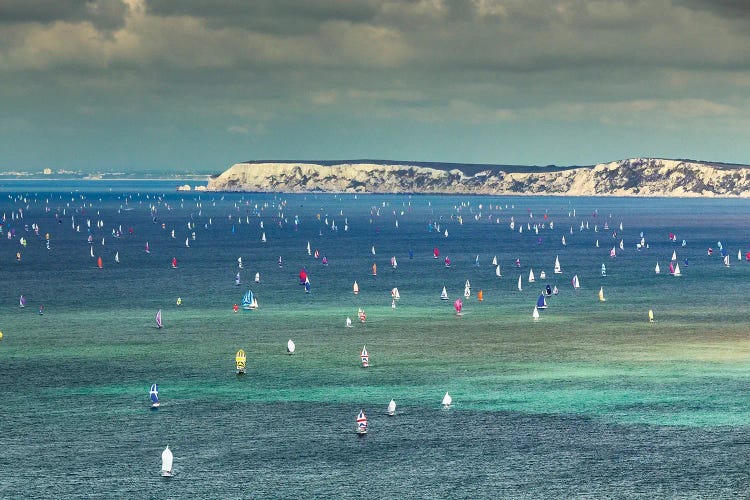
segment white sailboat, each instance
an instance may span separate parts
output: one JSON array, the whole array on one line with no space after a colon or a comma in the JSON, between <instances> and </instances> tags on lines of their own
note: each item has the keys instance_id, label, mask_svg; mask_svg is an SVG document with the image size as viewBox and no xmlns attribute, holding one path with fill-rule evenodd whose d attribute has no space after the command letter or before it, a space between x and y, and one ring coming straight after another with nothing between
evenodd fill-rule
<instances>
[{"instance_id":1,"label":"white sailboat","mask_svg":"<svg viewBox=\"0 0 750 500\"><path fill-rule=\"evenodd\" d=\"M522 276L519 275L518 280L517 287L518 291L522 291Z\"/></svg>"},{"instance_id":2,"label":"white sailboat","mask_svg":"<svg viewBox=\"0 0 750 500\"><path fill-rule=\"evenodd\" d=\"M494 256L492 261L492 265L497 267L498 265L497 258L498 257Z\"/></svg>"},{"instance_id":3,"label":"white sailboat","mask_svg":"<svg viewBox=\"0 0 750 500\"><path fill-rule=\"evenodd\" d=\"M496 265L495 269L495 273L498 278L502 276L501 274L501 270L499 265Z\"/></svg>"},{"instance_id":4,"label":"white sailboat","mask_svg":"<svg viewBox=\"0 0 750 500\"><path fill-rule=\"evenodd\" d=\"M660 267L658 262L657 261L655 268L655 270L654 268L656 274L660 274Z\"/></svg>"},{"instance_id":5,"label":"white sailboat","mask_svg":"<svg viewBox=\"0 0 750 500\"><path fill-rule=\"evenodd\" d=\"M260 276L259 272L256 272L254 279L255 284L256 283L260 283Z\"/></svg>"},{"instance_id":6,"label":"white sailboat","mask_svg":"<svg viewBox=\"0 0 750 500\"><path fill-rule=\"evenodd\" d=\"M574 289L576 289L576 290L580 288L580 284L579 279L577 275L574 275L571 282Z\"/></svg>"},{"instance_id":7,"label":"white sailboat","mask_svg":"<svg viewBox=\"0 0 750 500\"><path fill-rule=\"evenodd\" d=\"M167 446L162 453L161 458L162 458L161 475L164 477L171 477L173 474L173 455L171 451L168 446Z\"/></svg>"},{"instance_id":8,"label":"white sailboat","mask_svg":"<svg viewBox=\"0 0 750 500\"><path fill-rule=\"evenodd\" d=\"M448 394L450 393L446 392L442 400L442 405L445 409L449 408L452 403L452 397Z\"/></svg>"},{"instance_id":9,"label":"white sailboat","mask_svg":"<svg viewBox=\"0 0 750 500\"><path fill-rule=\"evenodd\" d=\"M535 305L533 310L532 317L534 321L538 321L540 317L540 315L537 306Z\"/></svg>"},{"instance_id":10,"label":"white sailboat","mask_svg":"<svg viewBox=\"0 0 750 500\"><path fill-rule=\"evenodd\" d=\"M353 292L356 296L359 292L359 286L357 282L355 281L353 285Z\"/></svg>"},{"instance_id":11,"label":"white sailboat","mask_svg":"<svg viewBox=\"0 0 750 500\"><path fill-rule=\"evenodd\" d=\"M723 262L725 267L730 267L730 259L728 254L724 256Z\"/></svg>"},{"instance_id":12,"label":"white sailboat","mask_svg":"<svg viewBox=\"0 0 750 500\"><path fill-rule=\"evenodd\" d=\"M392 399L391 399L388 405L387 409L387 413L389 416L393 416L395 414L396 408L396 404L394 400Z\"/></svg>"},{"instance_id":13,"label":"white sailboat","mask_svg":"<svg viewBox=\"0 0 750 500\"><path fill-rule=\"evenodd\" d=\"M556 256L554 267L554 274L561 274L562 272L559 260L559 256Z\"/></svg>"},{"instance_id":14,"label":"white sailboat","mask_svg":"<svg viewBox=\"0 0 750 500\"><path fill-rule=\"evenodd\" d=\"M116 252L114 259L116 263L119 263L120 261L119 256L119 252L120 251Z\"/></svg>"},{"instance_id":15,"label":"white sailboat","mask_svg":"<svg viewBox=\"0 0 750 500\"><path fill-rule=\"evenodd\" d=\"M292 339L289 339L287 345L287 352L289 355L293 355L295 351L296 347L295 344Z\"/></svg>"},{"instance_id":16,"label":"white sailboat","mask_svg":"<svg viewBox=\"0 0 750 500\"><path fill-rule=\"evenodd\" d=\"M441 300L449 300L448 294L445 286L444 286L441 292L440 297Z\"/></svg>"},{"instance_id":17,"label":"white sailboat","mask_svg":"<svg viewBox=\"0 0 750 500\"><path fill-rule=\"evenodd\" d=\"M533 270L534 269L530 269L528 278L528 282L531 283L535 282L535 278Z\"/></svg>"},{"instance_id":18,"label":"white sailboat","mask_svg":"<svg viewBox=\"0 0 750 500\"><path fill-rule=\"evenodd\" d=\"M681 276L681 272L679 267L679 263L676 263L675 266L673 275L676 276Z\"/></svg>"},{"instance_id":19,"label":"white sailboat","mask_svg":"<svg viewBox=\"0 0 750 500\"><path fill-rule=\"evenodd\" d=\"M352 323L350 317L347 317L346 320L346 326L347 328L351 328L352 327Z\"/></svg>"}]
</instances>

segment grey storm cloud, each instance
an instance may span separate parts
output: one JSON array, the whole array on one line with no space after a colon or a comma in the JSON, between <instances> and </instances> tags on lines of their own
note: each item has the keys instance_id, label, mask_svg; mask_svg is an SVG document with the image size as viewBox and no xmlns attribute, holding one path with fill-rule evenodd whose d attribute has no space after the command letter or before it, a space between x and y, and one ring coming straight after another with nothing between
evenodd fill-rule
<instances>
[{"instance_id":1,"label":"grey storm cloud","mask_svg":"<svg viewBox=\"0 0 750 500\"><path fill-rule=\"evenodd\" d=\"M163 116L169 126L148 129L169 131L173 119L228 132L235 140L279 131L291 124L330 122L334 129L343 119L360 124L366 138L372 123L389 123L396 129L407 126L510 127L515 134L563 123L599 132L607 128L652 126L652 131L677 130L684 126L709 127L727 137L746 129L750 101L750 22L745 0L75 0L0 0L0 95L6 105L0 113L0 130L16 130L50 126L38 118L58 106L83 122L106 121L106 115L135 120ZM70 120L59 128L65 130L78 120Z\"/></svg>"},{"instance_id":2,"label":"grey storm cloud","mask_svg":"<svg viewBox=\"0 0 750 500\"><path fill-rule=\"evenodd\" d=\"M89 21L100 30L111 30L120 28L124 25L126 13L128 9L126 3L122 0L1 0L0 5L0 24L29 23L50 23L58 21L76 22Z\"/></svg>"}]
</instances>

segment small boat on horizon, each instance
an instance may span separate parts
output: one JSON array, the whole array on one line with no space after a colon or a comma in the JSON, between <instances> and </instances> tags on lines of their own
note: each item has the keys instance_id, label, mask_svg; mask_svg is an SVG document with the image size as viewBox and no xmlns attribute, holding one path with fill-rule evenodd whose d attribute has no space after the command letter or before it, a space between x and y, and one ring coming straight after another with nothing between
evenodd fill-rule
<instances>
[{"instance_id":1,"label":"small boat on horizon","mask_svg":"<svg viewBox=\"0 0 750 500\"><path fill-rule=\"evenodd\" d=\"M289 339L287 345L287 352L289 355L293 355L295 351L296 347L295 344L292 339Z\"/></svg>"}]
</instances>

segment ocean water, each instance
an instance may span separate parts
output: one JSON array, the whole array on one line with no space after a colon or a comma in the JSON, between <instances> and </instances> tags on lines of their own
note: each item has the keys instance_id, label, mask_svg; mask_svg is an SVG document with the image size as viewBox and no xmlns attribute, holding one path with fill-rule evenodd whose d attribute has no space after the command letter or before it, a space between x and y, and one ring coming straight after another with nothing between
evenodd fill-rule
<instances>
[{"instance_id":1,"label":"ocean water","mask_svg":"<svg viewBox=\"0 0 750 500\"><path fill-rule=\"evenodd\" d=\"M748 383L750 351L747 286L750 262L736 260L750 250L749 200L177 193L170 182L101 183L36 181L0 183L0 213L6 215L0 242L0 488L1 498L386 498L746 498L750 495ZM536 323L530 313L547 283L560 289ZM174 451L174 478L160 478L160 454L167 444ZM232 312L248 287L258 296L259 310ZM242 347L248 353L247 375L235 375L234 353ZM355 420L360 408L368 414L369 434L355 435ZM159 383L162 407L149 409L148 388ZM463 295L466 279L472 288L459 317L452 302ZM683 276L670 276L667 267L675 250ZM299 283L298 273L304 266L312 283L309 295ZM372 366L360 368L359 352L366 344ZM399 405L395 417L384 414L391 397ZM731 257L730 268L722 264L719 241ZM454 398L451 409L440 408L445 391ZM155 329L154 314L163 312L164 328ZM392 309L391 288L398 287L401 297ZM503 276L497 279L491 261L496 255ZM298 348L292 357L285 353L290 337ZM359 307L368 315L364 325L356 319ZM233 283L242 256L241 285ZM572 290L572 275L579 275L581 289ZM642 231L649 248L636 249ZM556 255L563 274L552 274ZM444 285L452 300L438 299Z\"/></svg>"}]
</instances>

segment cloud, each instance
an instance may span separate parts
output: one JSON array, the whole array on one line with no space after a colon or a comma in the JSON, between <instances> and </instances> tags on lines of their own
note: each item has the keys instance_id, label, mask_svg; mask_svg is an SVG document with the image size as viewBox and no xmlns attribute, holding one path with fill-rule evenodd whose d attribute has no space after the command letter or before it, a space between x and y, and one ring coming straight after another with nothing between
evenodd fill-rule
<instances>
[{"instance_id":1,"label":"cloud","mask_svg":"<svg viewBox=\"0 0 750 500\"><path fill-rule=\"evenodd\" d=\"M37 23L48 24L60 21L76 23L77 22L90 22L97 30L112 30L123 27L128 5L122 0L4 0L0 4L0 24Z\"/></svg>"}]
</instances>

